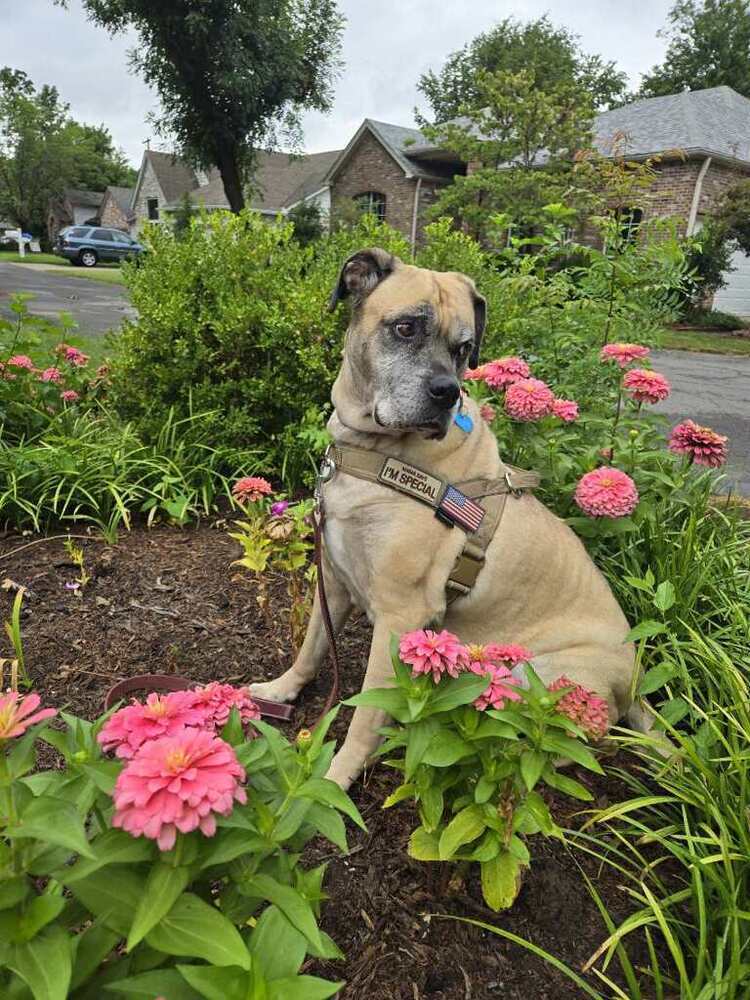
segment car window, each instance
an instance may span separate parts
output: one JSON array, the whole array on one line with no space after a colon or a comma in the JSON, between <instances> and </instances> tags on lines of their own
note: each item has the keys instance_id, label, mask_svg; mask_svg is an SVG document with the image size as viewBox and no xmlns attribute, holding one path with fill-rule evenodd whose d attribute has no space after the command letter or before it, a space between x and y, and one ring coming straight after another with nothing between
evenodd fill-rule
<instances>
[{"instance_id":1,"label":"car window","mask_svg":"<svg viewBox=\"0 0 750 1000\"><path fill-rule=\"evenodd\" d=\"M111 231L103 229L95 229L92 234L92 238L96 240L113 242L113 236Z\"/></svg>"},{"instance_id":2,"label":"car window","mask_svg":"<svg viewBox=\"0 0 750 1000\"><path fill-rule=\"evenodd\" d=\"M89 232L89 229L77 227L69 230L65 230L64 234L71 237L81 239L85 238Z\"/></svg>"}]
</instances>

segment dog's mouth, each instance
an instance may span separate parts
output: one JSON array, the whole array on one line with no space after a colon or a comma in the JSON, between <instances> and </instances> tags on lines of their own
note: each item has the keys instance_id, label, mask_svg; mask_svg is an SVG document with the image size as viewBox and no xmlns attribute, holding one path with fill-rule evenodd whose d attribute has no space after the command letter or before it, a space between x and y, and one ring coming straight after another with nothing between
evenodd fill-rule
<instances>
[{"instance_id":1,"label":"dog's mouth","mask_svg":"<svg viewBox=\"0 0 750 1000\"><path fill-rule=\"evenodd\" d=\"M396 422L384 422L378 413L377 406L374 406L371 416L375 424L385 430L420 433L427 440L437 440L445 437L450 423L445 417L439 418L434 418L416 423Z\"/></svg>"}]
</instances>

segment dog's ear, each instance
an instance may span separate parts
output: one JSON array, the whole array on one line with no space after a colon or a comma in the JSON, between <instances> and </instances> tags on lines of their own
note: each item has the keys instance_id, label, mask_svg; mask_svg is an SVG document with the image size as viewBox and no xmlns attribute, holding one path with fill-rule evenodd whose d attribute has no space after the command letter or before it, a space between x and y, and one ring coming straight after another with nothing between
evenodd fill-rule
<instances>
[{"instance_id":1,"label":"dog's ear","mask_svg":"<svg viewBox=\"0 0 750 1000\"><path fill-rule=\"evenodd\" d=\"M336 285L332 293L329 304L329 311L333 312L341 300L351 295L356 306L380 283L403 263L395 256L380 248L371 248L358 251L347 259L342 268Z\"/></svg>"},{"instance_id":2,"label":"dog's ear","mask_svg":"<svg viewBox=\"0 0 750 1000\"><path fill-rule=\"evenodd\" d=\"M486 300L477 290L474 281L465 275L460 275L469 286L473 302L474 312L474 327L475 333L474 342L471 354L468 360L468 367L473 368L478 367L482 339L486 324Z\"/></svg>"}]
</instances>

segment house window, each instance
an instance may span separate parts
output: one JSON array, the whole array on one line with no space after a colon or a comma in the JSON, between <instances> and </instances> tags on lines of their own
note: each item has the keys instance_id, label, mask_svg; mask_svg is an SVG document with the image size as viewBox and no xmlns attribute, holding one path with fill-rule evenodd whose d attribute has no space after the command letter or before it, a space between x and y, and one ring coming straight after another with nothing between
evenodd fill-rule
<instances>
[{"instance_id":1,"label":"house window","mask_svg":"<svg viewBox=\"0 0 750 1000\"><path fill-rule=\"evenodd\" d=\"M615 216L619 224L620 237L627 243L631 244L636 242L638 236L638 232L643 218L643 212L640 208L622 207L615 210Z\"/></svg>"},{"instance_id":2,"label":"house window","mask_svg":"<svg viewBox=\"0 0 750 1000\"><path fill-rule=\"evenodd\" d=\"M148 219L154 221L158 221L159 217L159 206L157 198L147 198L147 209Z\"/></svg>"},{"instance_id":3,"label":"house window","mask_svg":"<svg viewBox=\"0 0 750 1000\"><path fill-rule=\"evenodd\" d=\"M355 196L353 200L363 214L373 214L380 222L385 221L386 213L386 199L384 193L373 191L368 191Z\"/></svg>"}]
</instances>

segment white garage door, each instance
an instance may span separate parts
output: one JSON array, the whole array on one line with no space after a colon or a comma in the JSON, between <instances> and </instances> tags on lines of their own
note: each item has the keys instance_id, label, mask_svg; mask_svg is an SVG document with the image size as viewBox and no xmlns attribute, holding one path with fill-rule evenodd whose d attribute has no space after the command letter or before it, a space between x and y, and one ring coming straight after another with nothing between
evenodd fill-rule
<instances>
[{"instance_id":1,"label":"white garage door","mask_svg":"<svg viewBox=\"0 0 750 1000\"><path fill-rule=\"evenodd\" d=\"M726 275L727 284L715 294L713 305L714 309L735 314L744 317L750 317L750 258L741 250L736 250L732 256L732 265L735 269Z\"/></svg>"}]
</instances>

